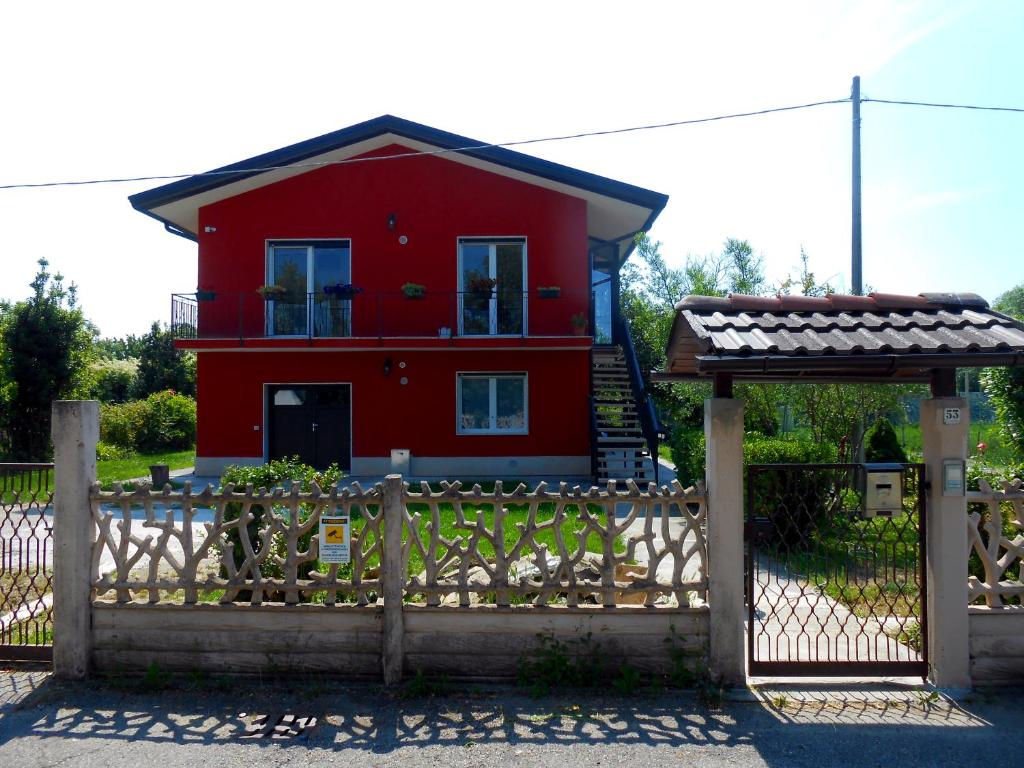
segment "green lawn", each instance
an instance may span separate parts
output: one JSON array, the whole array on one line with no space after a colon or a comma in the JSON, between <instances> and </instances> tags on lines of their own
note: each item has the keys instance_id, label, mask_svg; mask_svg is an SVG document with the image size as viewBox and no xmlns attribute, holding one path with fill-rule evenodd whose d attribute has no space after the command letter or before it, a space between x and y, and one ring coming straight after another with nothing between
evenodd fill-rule
<instances>
[{"instance_id":1,"label":"green lawn","mask_svg":"<svg viewBox=\"0 0 1024 768\"><path fill-rule=\"evenodd\" d=\"M97 478L104 487L109 487L113 482L126 480L138 477L149 477L149 466L155 464L167 464L171 470L187 468L193 466L195 459L195 448L183 451L167 452L151 454L137 454L128 459L103 461L97 461Z\"/></svg>"}]
</instances>

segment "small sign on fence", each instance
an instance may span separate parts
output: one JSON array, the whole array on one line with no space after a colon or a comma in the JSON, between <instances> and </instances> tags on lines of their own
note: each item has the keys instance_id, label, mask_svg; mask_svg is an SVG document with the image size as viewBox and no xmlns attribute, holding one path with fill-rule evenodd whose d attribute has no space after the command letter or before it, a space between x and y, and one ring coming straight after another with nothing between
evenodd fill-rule
<instances>
[{"instance_id":1,"label":"small sign on fence","mask_svg":"<svg viewBox=\"0 0 1024 768\"><path fill-rule=\"evenodd\" d=\"M349 563L351 558L350 545L350 520L349 515L343 516L321 517L319 529L319 560L324 563Z\"/></svg>"}]
</instances>

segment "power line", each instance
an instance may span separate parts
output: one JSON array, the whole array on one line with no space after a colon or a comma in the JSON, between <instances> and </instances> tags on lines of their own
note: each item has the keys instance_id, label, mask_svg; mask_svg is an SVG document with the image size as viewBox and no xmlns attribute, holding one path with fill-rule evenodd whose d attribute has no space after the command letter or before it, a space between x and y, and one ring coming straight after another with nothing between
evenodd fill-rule
<instances>
[{"instance_id":1,"label":"power line","mask_svg":"<svg viewBox=\"0 0 1024 768\"><path fill-rule=\"evenodd\" d=\"M196 177L226 176L292 169L311 168L365 162L379 161L457 153L493 148L501 148L590 137L611 135L758 116L849 102L850 98L843 98L736 113L669 122L513 141L471 145L463 147L401 153L392 155L293 164L289 165L177 174L152 175L129 177L0 185L0 190L124 183L181 179Z\"/></svg>"},{"instance_id":2,"label":"power line","mask_svg":"<svg viewBox=\"0 0 1024 768\"><path fill-rule=\"evenodd\" d=\"M1004 112L1024 113L1024 108L961 104L945 103L923 102L902 100L875 99L866 97L861 99L862 102L871 102L887 104L931 107Z\"/></svg>"}]
</instances>

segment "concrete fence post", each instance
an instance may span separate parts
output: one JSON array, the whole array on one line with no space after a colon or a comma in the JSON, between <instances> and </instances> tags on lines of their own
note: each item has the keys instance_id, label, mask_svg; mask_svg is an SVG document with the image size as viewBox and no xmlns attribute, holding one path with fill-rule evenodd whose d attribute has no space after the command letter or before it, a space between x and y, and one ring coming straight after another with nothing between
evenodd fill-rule
<instances>
[{"instance_id":1,"label":"concrete fence post","mask_svg":"<svg viewBox=\"0 0 1024 768\"><path fill-rule=\"evenodd\" d=\"M54 675L65 679L81 679L89 674L91 659L91 551L95 534L89 498L89 489L96 477L96 447L99 435L99 403L95 401L55 401L52 406L51 432L54 451L53 591Z\"/></svg>"},{"instance_id":2,"label":"concrete fence post","mask_svg":"<svg viewBox=\"0 0 1024 768\"><path fill-rule=\"evenodd\" d=\"M744 631L744 538L743 481L743 404L740 400L716 397L705 400L704 413L706 452L706 480L708 496L707 531L710 626L710 651L709 666L712 675L727 685L745 685L746 677Z\"/></svg>"},{"instance_id":3,"label":"concrete fence post","mask_svg":"<svg viewBox=\"0 0 1024 768\"><path fill-rule=\"evenodd\" d=\"M949 689L966 689L971 686L970 673L967 582L968 572L967 502L962 494L943 496L943 459L965 460L967 456L967 436L969 432L969 404L965 398L946 397L922 400L920 413L924 463L926 467L926 518L927 630L930 679L937 687ZM958 418L953 412L947 413L947 409L959 409Z\"/></svg>"},{"instance_id":4,"label":"concrete fence post","mask_svg":"<svg viewBox=\"0 0 1024 768\"><path fill-rule=\"evenodd\" d=\"M404 483L401 475L391 474L384 479L383 517L384 535L381 577L383 583L382 592L384 607L382 645L383 676L385 685L394 685L401 682L404 664L404 643L403 596L405 576L402 553L403 504L402 497Z\"/></svg>"}]
</instances>

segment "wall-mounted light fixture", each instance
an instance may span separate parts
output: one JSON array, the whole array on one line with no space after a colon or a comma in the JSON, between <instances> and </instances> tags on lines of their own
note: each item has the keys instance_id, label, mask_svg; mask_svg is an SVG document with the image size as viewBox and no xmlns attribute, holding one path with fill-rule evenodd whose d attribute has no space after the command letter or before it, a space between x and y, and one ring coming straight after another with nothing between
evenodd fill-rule
<instances>
[{"instance_id":1,"label":"wall-mounted light fixture","mask_svg":"<svg viewBox=\"0 0 1024 768\"><path fill-rule=\"evenodd\" d=\"M392 211L388 216L387 222L387 226L390 231L392 231L395 229L397 221L396 214Z\"/></svg>"},{"instance_id":2,"label":"wall-mounted light fixture","mask_svg":"<svg viewBox=\"0 0 1024 768\"><path fill-rule=\"evenodd\" d=\"M382 369L383 374L385 377L389 376L392 368L392 361L390 357L386 357L384 361Z\"/></svg>"},{"instance_id":3,"label":"wall-mounted light fixture","mask_svg":"<svg viewBox=\"0 0 1024 768\"><path fill-rule=\"evenodd\" d=\"M215 226L212 226L208 225L204 227L204 232L207 233L215 233L217 230Z\"/></svg>"}]
</instances>

